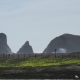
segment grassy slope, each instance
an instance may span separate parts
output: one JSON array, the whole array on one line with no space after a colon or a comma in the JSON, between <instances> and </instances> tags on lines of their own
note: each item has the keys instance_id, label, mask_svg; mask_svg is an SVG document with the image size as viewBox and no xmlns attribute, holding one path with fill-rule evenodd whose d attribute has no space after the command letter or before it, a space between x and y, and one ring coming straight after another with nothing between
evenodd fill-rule
<instances>
[{"instance_id":1,"label":"grassy slope","mask_svg":"<svg viewBox=\"0 0 80 80\"><path fill-rule=\"evenodd\" d=\"M25 67L29 66L33 67L42 66L58 66L69 65L73 64L80 65L80 59L74 59L76 58L68 59L70 58L66 59L62 59L56 58L57 59L53 58L37 58L35 59L0 59L0 67Z\"/></svg>"}]
</instances>

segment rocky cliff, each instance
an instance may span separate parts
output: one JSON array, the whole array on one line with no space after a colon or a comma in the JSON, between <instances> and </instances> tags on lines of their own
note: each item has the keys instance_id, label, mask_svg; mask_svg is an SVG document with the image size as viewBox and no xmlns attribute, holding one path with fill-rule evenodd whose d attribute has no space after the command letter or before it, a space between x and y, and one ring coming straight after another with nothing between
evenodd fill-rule
<instances>
[{"instance_id":1,"label":"rocky cliff","mask_svg":"<svg viewBox=\"0 0 80 80\"><path fill-rule=\"evenodd\" d=\"M64 34L62 35L61 35L57 37L52 40L51 41L43 52L44 53L50 53L54 52L55 48L57 50L60 48L62 48L66 50L66 52L80 52L80 36L76 35L68 34Z\"/></svg>"},{"instance_id":2,"label":"rocky cliff","mask_svg":"<svg viewBox=\"0 0 80 80\"><path fill-rule=\"evenodd\" d=\"M0 54L4 53L9 54L13 53L12 52L7 43L7 37L4 33L0 33Z\"/></svg>"},{"instance_id":3,"label":"rocky cliff","mask_svg":"<svg viewBox=\"0 0 80 80\"><path fill-rule=\"evenodd\" d=\"M33 54L33 52L32 45L31 47L28 40L26 43L25 41L25 44L21 47L17 53L20 54Z\"/></svg>"}]
</instances>

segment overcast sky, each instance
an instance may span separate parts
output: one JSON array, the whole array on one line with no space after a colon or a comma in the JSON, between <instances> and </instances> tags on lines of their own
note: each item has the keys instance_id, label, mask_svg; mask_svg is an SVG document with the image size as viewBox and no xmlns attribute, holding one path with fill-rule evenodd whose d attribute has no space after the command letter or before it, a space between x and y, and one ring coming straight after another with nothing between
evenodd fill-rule
<instances>
[{"instance_id":1,"label":"overcast sky","mask_svg":"<svg viewBox=\"0 0 80 80\"><path fill-rule=\"evenodd\" d=\"M9 46L13 52L17 52L20 47L27 41L29 41L35 53L36 52L41 52L46 48L50 41L56 37L65 33L73 34L78 35L80 35L80 0L0 0L0 33L2 32L6 34L7 36L7 42Z\"/></svg>"}]
</instances>

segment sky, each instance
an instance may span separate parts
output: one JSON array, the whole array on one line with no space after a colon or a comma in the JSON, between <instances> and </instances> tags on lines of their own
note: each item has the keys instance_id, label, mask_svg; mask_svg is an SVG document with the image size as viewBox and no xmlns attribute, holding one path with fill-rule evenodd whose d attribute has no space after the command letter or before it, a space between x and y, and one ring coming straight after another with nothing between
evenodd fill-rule
<instances>
[{"instance_id":1,"label":"sky","mask_svg":"<svg viewBox=\"0 0 80 80\"><path fill-rule=\"evenodd\" d=\"M50 42L50 41L56 37L65 33L73 34L78 35L80 35L80 0L0 0L0 33L5 33L7 36L7 42L12 51L16 53L26 41L30 41L29 42L32 47L34 52L39 52L39 53L43 52L43 51L47 46Z\"/></svg>"}]
</instances>

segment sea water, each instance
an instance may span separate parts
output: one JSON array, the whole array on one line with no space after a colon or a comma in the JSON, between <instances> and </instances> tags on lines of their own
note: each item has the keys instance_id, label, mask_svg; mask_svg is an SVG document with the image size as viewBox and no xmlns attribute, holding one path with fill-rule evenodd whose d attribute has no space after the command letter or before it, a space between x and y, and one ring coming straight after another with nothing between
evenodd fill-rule
<instances>
[{"instance_id":1,"label":"sea water","mask_svg":"<svg viewBox=\"0 0 80 80\"><path fill-rule=\"evenodd\" d=\"M80 80L80 79L0 79L1 80Z\"/></svg>"}]
</instances>

